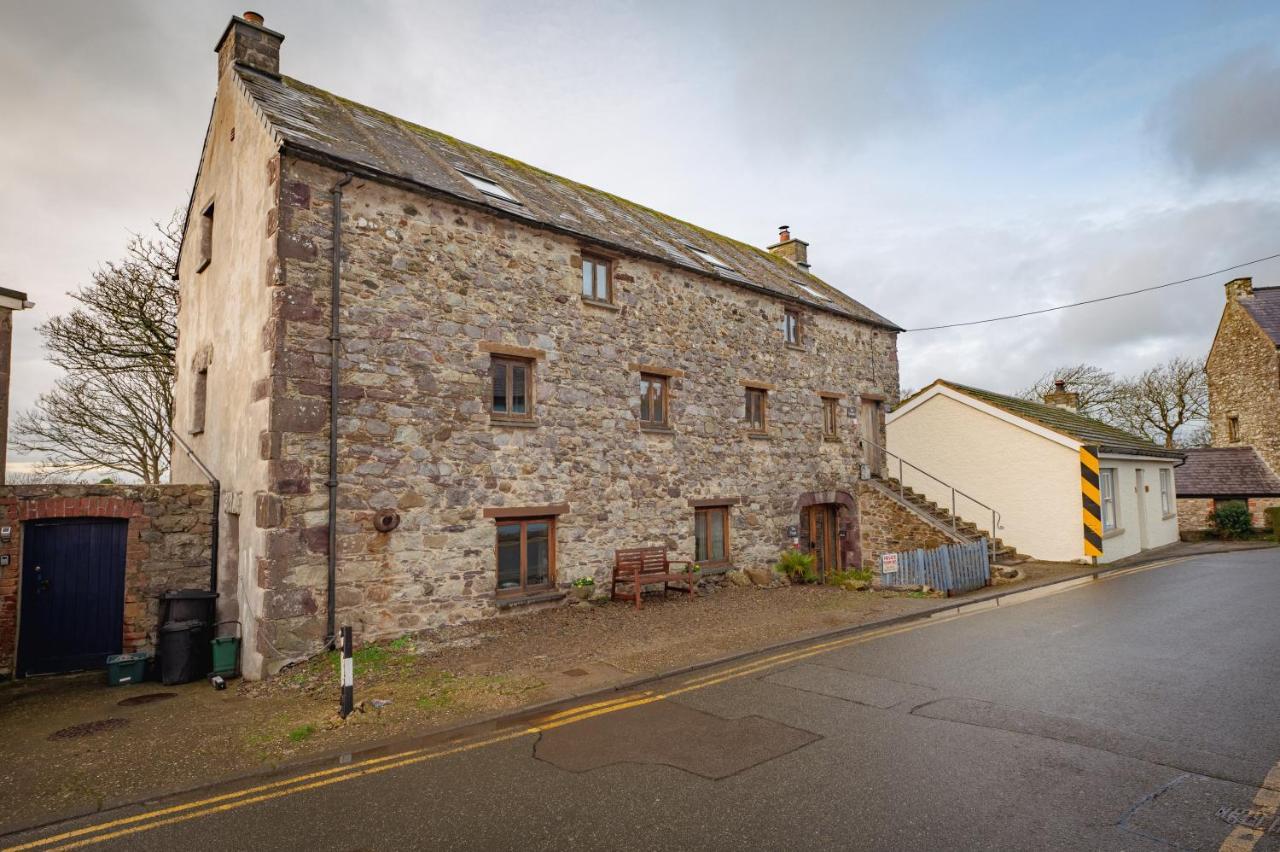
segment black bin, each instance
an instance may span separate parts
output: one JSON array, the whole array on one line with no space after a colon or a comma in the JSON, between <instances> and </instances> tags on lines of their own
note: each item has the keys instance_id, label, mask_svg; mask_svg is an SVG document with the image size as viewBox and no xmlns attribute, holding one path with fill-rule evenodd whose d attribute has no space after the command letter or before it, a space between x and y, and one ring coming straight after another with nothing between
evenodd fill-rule
<instances>
[{"instance_id":1,"label":"black bin","mask_svg":"<svg viewBox=\"0 0 1280 852\"><path fill-rule=\"evenodd\" d=\"M173 622L196 620L212 625L215 621L215 609L218 593L197 589L168 590L159 596L161 602L160 621L162 625Z\"/></svg>"},{"instance_id":2,"label":"black bin","mask_svg":"<svg viewBox=\"0 0 1280 852\"><path fill-rule=\"evenodd\" d=\"M173 621L162 625L159 630L159 643L158 652L161 682L166 685L182 684L202 679L211 669L210 625L196 618L182 621Z\"/></svg>"}]
</instances>

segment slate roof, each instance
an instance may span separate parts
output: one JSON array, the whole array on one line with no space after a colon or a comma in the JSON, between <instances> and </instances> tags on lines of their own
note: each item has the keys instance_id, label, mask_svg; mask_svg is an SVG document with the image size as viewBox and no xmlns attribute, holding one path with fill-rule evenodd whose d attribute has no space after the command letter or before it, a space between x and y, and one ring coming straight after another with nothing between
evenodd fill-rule
<instances>
[{"instance_id":1,"label":"slate roof","mask_svg":"<svg viewBox=\"0 0 1280 852\"><path fill-rule=\"evenodd\" d=\"M1280 347L1280 287L1254 287L1252 297L1241 298L1239 302L1254 320L1276 345Z\"/></svg>"},{"instance_id":2,"label":"slate roof","mask_svg":"<svg viewBox=\"0 0 1280 852\"><path fill-rule=\"evenodd\" d=\"M1183 451L1171 450L1153 443L1146 438L1132 434L1089 417L1060 408L938 379L940 384L987 403L1006 412L1078 441L1085 445L1098 447L1104 451L1180 459Z\"/></svg>"},{"instance_id":3,"label":"slate roof","mask_svg":"<svg viewBox=\"0 0 1280 852\"><path fill-rule=\"evenodd\" d=\"M761 291L899 332L900 327L835 288L770 252L720 235L612 195L353 102L287 77L275 78L238 65L236 71L259 108L289 148L358 167L486 207L539 226L552 228L668 264L690 269L748 289ZM481 192L460 173L465 172L496 182L519 200L519 204ZM724 269L699 256L692 248L704 249L726 264Z\"/></svg>"},{"instance_id":4,"label":"slate roof","mask_svg":"<svg viewBox=\"0 0 1280 852\"><path fill-rule=\"evenodd\" d=\"M1280 496L1280 479L1251 447L1231 447L1227 448L1207 448L1186 450L1186 463L1175 469L1176 492L1179 497L1241 497Z\"/></svg>"},{"instance_id":5,"label":"slate roof","mask_svg":"<svg viewBox=\"0 0 1280 852\"><path fill-rule=\"evenodd\" d=\"M2 287L0 287L0 296L6 297L20 301L27 301L27 294L22 292Z\"/></svg>"}]
</instances>

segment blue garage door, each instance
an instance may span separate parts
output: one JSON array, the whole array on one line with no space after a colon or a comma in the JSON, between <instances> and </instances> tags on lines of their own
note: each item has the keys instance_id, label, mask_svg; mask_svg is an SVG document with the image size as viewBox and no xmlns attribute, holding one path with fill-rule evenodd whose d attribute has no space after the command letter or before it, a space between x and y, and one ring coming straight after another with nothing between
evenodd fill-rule
<instances>
[{"instance_id":1,"label":"blue garage door","mask_svg":"<svg viewBox=\"0 0 1280 852\"><path fill-rule=\"evenodd\" d=\"M125 554L128 524L126 520L104 519L33 520L22 525L23 544L20 622L17 676L45 674L103 667L106 656L122 652Z\"/></svg>"}]
</instances>

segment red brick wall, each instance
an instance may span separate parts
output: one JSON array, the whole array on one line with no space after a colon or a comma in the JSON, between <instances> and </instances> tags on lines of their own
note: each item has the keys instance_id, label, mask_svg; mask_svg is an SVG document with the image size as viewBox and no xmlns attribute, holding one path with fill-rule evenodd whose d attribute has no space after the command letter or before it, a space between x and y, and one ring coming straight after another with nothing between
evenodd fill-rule
<instances>
[{"instance_id":1,"label":"red brick wall","mask_svg":"<svg viewBox=\"0 0 1280 852\"><path fill-rule=\"evenodd\" d=\"M10 541L0 544L0 555L9 555L9 565L0 569L0 675L13 672L19 627L20 589L23 524L29 520L59 518L120 518L128 521L125 567L124 622L122 626L124 652L152 649L158 614L157 594L168 588L201 587L208 582L208 555L211 490L203 486L67 485L0 487L0 525L12 528Z\"/></svg>"}]
</instances>

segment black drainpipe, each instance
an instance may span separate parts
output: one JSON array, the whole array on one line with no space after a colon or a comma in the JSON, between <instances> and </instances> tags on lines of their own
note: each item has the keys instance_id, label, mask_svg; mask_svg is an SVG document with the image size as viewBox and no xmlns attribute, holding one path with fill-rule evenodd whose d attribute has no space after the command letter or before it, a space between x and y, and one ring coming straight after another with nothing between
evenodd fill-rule
<instances>
[{"instance_id":1,"label":"black drainpipe","mask_svg":"<svg viewBox=\"0 0 1280 852\"><path fill-rule=\"evenodd\" d=\"M353 175L349 171L331 188L332 217L332 231L330 345L329 453L327 486L328 494L328 539L326 648L334 648L336 633L336 599L337 537L338 440L337 435L339 392L340 322L339 317L340 299L342 188L352 181Z\"/></svg>"},{"instance_id":2,"label":"black drainpipe","mask_svg":"<svg viewBox=\"0 0 1280 852\"><path fill-rule=\"evenodd\" d=\"M171 435L182 447L186 453L212 485L212 514L211 521L210 574L209 591L214 593L218 592L219 564L219 526L220 504L220 482L186 442L171 427Z\"/></svg>"}]
</instances>

